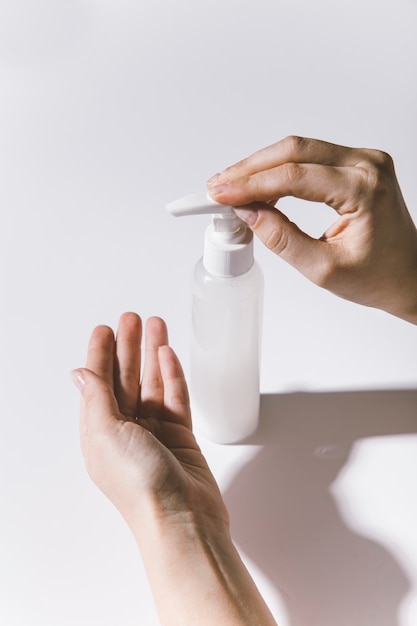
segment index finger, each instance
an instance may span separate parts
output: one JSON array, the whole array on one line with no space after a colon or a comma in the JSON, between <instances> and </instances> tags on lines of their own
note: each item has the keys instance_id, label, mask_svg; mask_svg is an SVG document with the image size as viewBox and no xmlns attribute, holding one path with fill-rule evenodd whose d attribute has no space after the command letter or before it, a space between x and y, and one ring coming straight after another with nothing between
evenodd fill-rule
<instances>
[{"instance_id":1,"label":"index finger","mask_svg":"<svg viewBox=\"0 0 417 626\"><path fill-rule=\"evenodd\" d=\"M315 139L295 136L290 136L256 152L226 169L208 181L209 188L215 185L221 184L279 166L288 163L306 163L328 165L340 167L357 165L363 158L363 150L339 145Z\"/></svg>"},{"instance_id":2,"label":"index finger","mask_svg":"<svg viewBox=\"0 0 417 626\"><path fill-rule=\"evenodd\" d=\"M363 187L363 174L358 168L337 167L325 165L287 163L271 169L233 180L223 185L216 186L210 190L210 195L218 202L236 207L247 205L257 202L268 202L272 199L278 199L289 196L314 202L322 202L332 207L340 213L347 211L356 211Z\"/></svg>"}]
</instances>

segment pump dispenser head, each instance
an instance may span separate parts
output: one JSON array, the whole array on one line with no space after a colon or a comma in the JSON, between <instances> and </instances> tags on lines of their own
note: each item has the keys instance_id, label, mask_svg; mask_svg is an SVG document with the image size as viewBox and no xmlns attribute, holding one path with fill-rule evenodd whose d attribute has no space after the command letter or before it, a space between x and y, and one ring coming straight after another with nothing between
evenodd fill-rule
<instances>
[{"instance_id":1,"label":"pump dispenser head","mask_svg":"<svg viewBox=\"0 0 417 626\"><path fill-rule=\"evenodd\" d=\"M236 215L231 206L222 205L211 198L207 192L202 192L189 195L172 202L166 206L168 212L175 216L184 216L208 214L212 214L212 224L206 229L205 238L203 262L207 271L218 276L231 277L240 275L249 271L253 264L253 234Z\"/></svg>"}]
</instances>

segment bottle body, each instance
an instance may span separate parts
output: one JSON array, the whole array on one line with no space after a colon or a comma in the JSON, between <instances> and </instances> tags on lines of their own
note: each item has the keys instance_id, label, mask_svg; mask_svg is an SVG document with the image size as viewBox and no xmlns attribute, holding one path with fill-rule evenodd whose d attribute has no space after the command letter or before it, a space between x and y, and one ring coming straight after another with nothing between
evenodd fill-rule
<instances>
[{"instance_id":1,"label":"bottle body","mask_svg":"<svg viewBox=\"0 0 417 626\"><path fill-rule=\"evenodd\" d=\"M190 393L194 427L197 433L217 443L233 443L244 439L256 430L259 418L259 388L262 302L263 298L263 276L255 261L249 271L238 276L217 276L208 272L201 259L194 270L193 285Z\"/></svg>"}]
</instances>

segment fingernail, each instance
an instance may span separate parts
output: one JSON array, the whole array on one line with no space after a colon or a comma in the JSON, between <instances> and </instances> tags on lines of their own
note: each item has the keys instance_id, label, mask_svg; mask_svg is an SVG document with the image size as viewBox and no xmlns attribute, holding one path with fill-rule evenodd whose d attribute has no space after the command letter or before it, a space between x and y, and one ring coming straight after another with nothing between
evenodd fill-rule
<instances>
[{"instance_id":1,"label":"fingernail","mask_svg":"<svg viewBox=\"0 0 417 626\"><path fill-rule=\"evenodd\" d=\"M215 185L216 181L221 177L221 174L220 173L216 173L216 174L209 179L208 179L207 183L207 187L211 187Z\"/></svg>"},{"instance_id":2,"label":"fingernail","mask_svg":"<svg viewBox=\"0 0 417 626\"><path fill-rule=\"evenodd\" d=\"M226 182L226 184L218 185L209 188L209 195L214 199L219 198L228 188L229 190L229 186Z\"/></svg>"},{"instance_id":3,"label":"fingernail","mask_svg":"<svg viewBox=\"0 0 417 626\"><path fill-rule=\"evenodd\" d=\"M256 222L258 218L258 212L256 209L248 208L235 208L234 211L237 216L244 222L249 226L253 226Z\"/></svg>"},{"instance_id":4,"label":"fingernail","mask_svg":"<svg viewBox=\"0 0 417 626\"><path fill-rule=\"evenodd\" d=\"M85 378L84 378L82 373L80 370L76 369L71 372L71 376L73 381L77 388L81 391L86 383Z\"/></svg>"}]
</instances>

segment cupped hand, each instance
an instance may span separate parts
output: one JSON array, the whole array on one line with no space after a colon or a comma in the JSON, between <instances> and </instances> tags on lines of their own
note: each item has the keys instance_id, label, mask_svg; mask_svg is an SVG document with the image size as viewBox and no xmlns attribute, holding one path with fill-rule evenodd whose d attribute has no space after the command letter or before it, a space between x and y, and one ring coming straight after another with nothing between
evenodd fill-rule
<instances>
[{"instance_id":1,"label":"cupped hand","mask_svg":"<svg viewBox=\"0 0 417 626\"><path fill-rule=\"evenodd\" d=\"M192 515L216 521L221 526L228 527L228 514L217 485L193 435L187 387L181 366L174 352L168 345L167 329L163 320L154 317L147 320L144 365L141 358L142 326L140 317L133 313L126 313L120 318L116 339L110 327L102 326L95 328L90 338L86 367L74 370L73 379L81 393L80 429L82 449L88 471L94 482L109 498L123 515L135 534L139 534L144 515L149 514L168 519Z\"/></svg>"},{"instance_id":2,"label":"cupped hand","mask_svg":"<svg viewBox=\"0 0 417 626\"><path fill-rule=\"evenodd\" d=\"M375 150L350 148L312 139L289 137L259 151L210 179L208 183L210 193L217 202L238 207L237 213L270 249L291 264L312 281L342 297L365 305L380 308L417 324L417 231L405 204L396 176L392 159L385 153ZM274 206L284 195L312 201L326 203L338 213L338 218L318 240L303 232Z\"/></svg>"}]
</instances>

